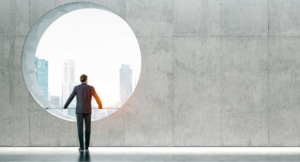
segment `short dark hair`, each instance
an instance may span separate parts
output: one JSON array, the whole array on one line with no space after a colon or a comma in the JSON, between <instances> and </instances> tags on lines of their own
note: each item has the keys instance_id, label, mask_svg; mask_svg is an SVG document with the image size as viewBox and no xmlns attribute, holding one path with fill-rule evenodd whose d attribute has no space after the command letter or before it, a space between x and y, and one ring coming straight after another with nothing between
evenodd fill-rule
<instances>
[{"instance_id":1,"label":"short dark hair","mask_svg":"<svg viewBox=\"0 0 300 162\"><path fill-rule=\"evenodd\" d=\"M80 76L80 80L83 84L84 81L85 83L88 77L87 75L83 74Z\"/></svg>"}]
</instances>

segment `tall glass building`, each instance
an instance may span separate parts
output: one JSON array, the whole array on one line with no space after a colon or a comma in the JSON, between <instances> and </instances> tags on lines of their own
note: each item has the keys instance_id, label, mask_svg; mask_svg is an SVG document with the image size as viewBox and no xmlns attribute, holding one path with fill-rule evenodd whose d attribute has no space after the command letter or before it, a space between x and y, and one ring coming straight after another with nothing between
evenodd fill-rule
<instances>
[{"instance_id":1,"label":"tall glass building","mask_svg":"<svg viewBox=\"0 0 300 162\"><path fill-rule=\"evenodd\" d=\"M63 75L62 94L62 105L63 107L72 92L75 86L79 85L79 83L75 82L74 83L75 77L75 60L65 59L63 63L63 71L64 71ZM65 113L71 116L76 117L76 97L76 95L70 104L69 103L68 109L64 110Z\"/></svg>"},{"instance_id":2,"label":"tall glass building","mask_svg":"<svg viewBox=\"0 0 300 162\"><path fill-rule=\"evenodd\" d=\"M132 93L132 70L130 66L126 64L122 64L120 71L120 98L121 106L128 100Z\"/></svg>"},{"instance_id":3,"label":"tall glass building","mask_svg":"<svg viewBox=\"0 0 300 162\"><path fill-rule=\"evenodd\" d=\"M44 59L40 59L37 57L35 57L35 67L37 80L40 87L43 93L48 100L50 99L50 96L48 96L48 61L47 61Z\"/></svg>"}]
</instances>

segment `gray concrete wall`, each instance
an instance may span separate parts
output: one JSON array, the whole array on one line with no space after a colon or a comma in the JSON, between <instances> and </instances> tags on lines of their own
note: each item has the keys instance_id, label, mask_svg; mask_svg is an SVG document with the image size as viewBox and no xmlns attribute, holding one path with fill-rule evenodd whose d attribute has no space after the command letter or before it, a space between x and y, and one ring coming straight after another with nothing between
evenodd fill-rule
<instances>
[{"instance_id":1,"label":"gray concrete wall","mask_svg":"<svg viewBox=\"0 0 300 162\"><path fill-rule=\"evenodd\" d=\"M92 123L91 146L300 146L300 45L300 0L294 0L112 0L85 0L108 7L125 19L131 27L138 38L142 55L142 68L140 80L134 93L125 105L119 111L108 117ZM22 75L21 60L22 49L27 35L34 24L46 13L56 7L77 0L1 0L0 11L0 123L0 146L78 146L77 137L76 123L63 120L52 115L41 108L30 94L26 86Z\"/></svg>"}]
</instances>

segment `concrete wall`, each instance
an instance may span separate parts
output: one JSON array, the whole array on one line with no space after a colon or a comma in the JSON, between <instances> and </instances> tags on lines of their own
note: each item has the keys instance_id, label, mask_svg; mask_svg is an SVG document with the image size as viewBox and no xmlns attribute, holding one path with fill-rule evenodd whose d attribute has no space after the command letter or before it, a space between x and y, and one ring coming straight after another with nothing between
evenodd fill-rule
<instances>
[{"instance_id":1,"label":"concrete wall","mask_svg":"<svg viewBox=\"0 0 300 162\"><path fill-rule=\"evenodd\" d=\"M142 56L142 68L140 80L134 93L122 109L108 117L92 123L91 146L300 146L300 45L300 0L85 0L108 7L125 19L136 34L140 45ZM32 26L47 12L56 7L77 0L1 0L0 11L0 130L0 146L78 146L77 137L76 123L63 120L56 117L43 110L31 96L26 86L22 75L21 64L21 57L24 41Z\"/></svg>"}]
</instances>

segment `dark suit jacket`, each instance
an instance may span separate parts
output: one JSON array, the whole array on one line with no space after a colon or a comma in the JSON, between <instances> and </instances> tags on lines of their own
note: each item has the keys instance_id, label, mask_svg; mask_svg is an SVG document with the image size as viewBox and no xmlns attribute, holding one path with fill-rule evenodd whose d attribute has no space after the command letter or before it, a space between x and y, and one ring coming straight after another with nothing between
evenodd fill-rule
<instances>
[{"instance_id":1,"label":"dark suit jacket","mask_svg":"<svg viewBox=\"0 0 300 162\"><path fill-rule=\"evenodd\" d=\"M80 114L84 113L91 114L91 103L92 97L93 95L98 104L100 109L102 109L102 105L101 101L96 92L93 86L90 86L85 83L83 83L79 85L74 87L73 91L67 101L64 106L64 109L66 109L76 95L77 100L76 107L76 114Z\"/></svg>"}]
</instances>

